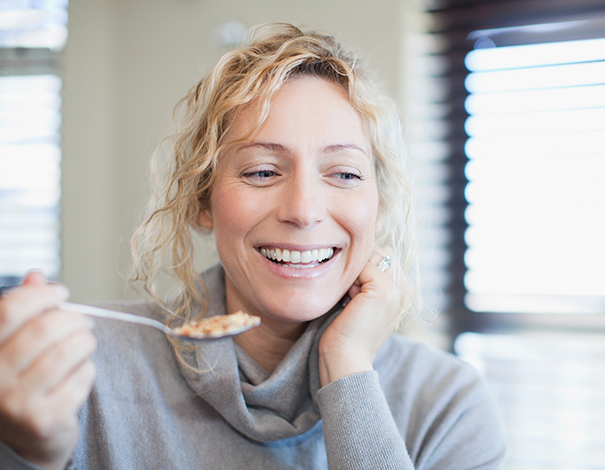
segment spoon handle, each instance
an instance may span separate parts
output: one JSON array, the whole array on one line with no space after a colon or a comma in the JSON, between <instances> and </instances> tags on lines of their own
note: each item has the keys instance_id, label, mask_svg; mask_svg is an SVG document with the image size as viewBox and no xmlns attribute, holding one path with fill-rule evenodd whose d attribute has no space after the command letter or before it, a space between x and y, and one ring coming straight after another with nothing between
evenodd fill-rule
<instances>
[{"instance_id":1,"label":"spoon handle","mask_svg":"<svg viewBox=\"0 0 605 470\"><path fill-rule=\"evenodd\" d=\"M140 324L153 327L162 331L168 334L172 334L172 330L162 323L155 320L140 316L101 308L86 305L67 302L60 302L58 306L62 309L78 312L90 316L113 319L127 322Z\"/></svg>"}]
</instances>

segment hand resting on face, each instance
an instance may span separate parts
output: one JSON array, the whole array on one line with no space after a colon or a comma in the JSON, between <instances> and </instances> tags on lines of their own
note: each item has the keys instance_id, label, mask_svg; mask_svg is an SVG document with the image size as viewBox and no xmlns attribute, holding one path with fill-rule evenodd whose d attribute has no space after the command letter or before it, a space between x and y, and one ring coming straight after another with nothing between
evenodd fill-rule
<instances>
[{"instance_id":1,"label":"hand resting on face","mask_svg":"<svg viewBox=\"0 0 605 470\"><path fill-rule=\"evenodd\" d=\"M391 272L382 270L377 266L381 259L387 254L385 249L377 247L348 293L351 299L344 309L322 335L319 345L319 365L321 386L355 373L372 370L372 365L379 349L393 331L399 318L399 304Z\"/></svg>"}]
</instances>

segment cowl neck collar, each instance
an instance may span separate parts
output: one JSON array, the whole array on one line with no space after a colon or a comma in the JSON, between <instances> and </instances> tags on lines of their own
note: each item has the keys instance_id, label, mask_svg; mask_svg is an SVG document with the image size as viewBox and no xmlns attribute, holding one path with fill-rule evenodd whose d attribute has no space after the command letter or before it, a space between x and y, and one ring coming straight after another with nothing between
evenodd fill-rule
<instances>
[{"instance_id":1,"label":"cowl neck collar","mask_svg":"<svg viewBox=\"0 0 605 470\"><path fill-rule=\"evenodd\" d=\"M314 404L314 398L320 387L318 364L318 344L322 334L342 308L339 304L324 316L310 322L304 332L271 375L266 372L229 338L200 344L195 349L182 353L185 364L179 363L181 372L192 389L211 406L219 412L231 426L251 439L264 442L284 439L302 434L311 429L319 420L320 416ZM210 293L208 316L226 315L224 270L219 264L202 274ZM194 372L190 368L207 371L202 373Z\"/></svg>"}]
</instances>

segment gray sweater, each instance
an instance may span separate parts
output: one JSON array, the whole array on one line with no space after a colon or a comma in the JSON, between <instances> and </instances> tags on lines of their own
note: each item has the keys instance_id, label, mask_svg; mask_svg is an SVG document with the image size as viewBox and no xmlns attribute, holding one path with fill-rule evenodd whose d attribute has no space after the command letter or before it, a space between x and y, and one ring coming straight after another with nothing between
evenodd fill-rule
<instances>
[{"instance_id":1,"label":"gray sweater","mask_svg":"<svg viewBox=\"0 0 605 470\"><path fill-rule=\"evenodd\" d=\"M94 358L98 372L94 389L80 414L81 433L70 468L81 470L138 469L218 470L225 469L361 469L497 469L504 458L504 438L494 401L486 384L473 368L451 355L393 334L381 349L371 371L345 377L320 389L317 346L321 334L341 309L335 310L312 322L273 374L269 375L229 339L205 343L184 354L185 364L179 362L163 333L144 327L112 321L97 320L95 330L99 345ZM224 272L219 265L204 274L211 294L210 315L225 314ZM37 468L28 464L0 443L0 469L23 470ZM112 308L159 318L161 313L144 303L113 304ZM205 373L192 372L187 366L209 370Z\"/></svg>"}]
</instances>

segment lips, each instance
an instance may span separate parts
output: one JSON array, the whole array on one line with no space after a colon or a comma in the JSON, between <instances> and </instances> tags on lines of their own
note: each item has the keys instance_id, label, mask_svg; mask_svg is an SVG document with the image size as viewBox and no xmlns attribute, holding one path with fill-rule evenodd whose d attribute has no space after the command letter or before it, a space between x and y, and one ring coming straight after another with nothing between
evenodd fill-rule
<instances>
[{"instance_id":1,"label":"lips","mask_svg":"<svg viewBox=\"0 0 605 470\"><path fill-rule=\"evenodd\" d=\"M334 248L324 248L302 251L283 249L276 247L261 247L260 250L261 254L270 260L278 264L286 263L290 266L297 265L315 265L319 263L327 261L333 257L334 253Z\"/></svg>"}]
</instances>

